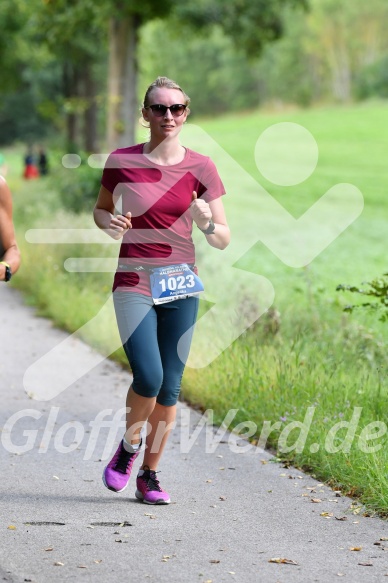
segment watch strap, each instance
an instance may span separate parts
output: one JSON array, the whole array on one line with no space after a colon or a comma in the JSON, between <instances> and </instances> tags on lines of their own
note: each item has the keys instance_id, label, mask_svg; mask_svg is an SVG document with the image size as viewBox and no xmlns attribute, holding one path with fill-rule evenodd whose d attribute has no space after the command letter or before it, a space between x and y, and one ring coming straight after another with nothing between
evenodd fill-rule
<instances>
[{"instance_id":1,"label":"watch strap","mask_svg":"<svg viewBox=\"0 0 388 583\"><path fill-rule=\"evenodd\" d=\"M204 234L208 235L213 233L215 229L215 225L212 219L211 220L210 218L208 227L205 229L200 229Z\"/></svg>"},{"instance_id":2,"label":"watch strap","mask_svg":"<svg viewBox=\"0 0 388 583\"><path fill-rule=\"evenodd\" d=\"M7 282L11 279L12 273L10 265L6 262L4 261L0 261L0 265L1 264L5 265L5 282Z\"/></svg>"}]
</instances>

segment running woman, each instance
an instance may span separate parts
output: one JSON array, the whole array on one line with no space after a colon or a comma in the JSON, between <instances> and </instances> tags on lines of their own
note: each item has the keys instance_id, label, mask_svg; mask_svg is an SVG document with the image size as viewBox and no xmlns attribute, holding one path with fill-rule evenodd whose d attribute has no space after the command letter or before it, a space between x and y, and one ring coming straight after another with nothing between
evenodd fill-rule
<instances>
[{"instance_id":1,"label":"running woman","mask_svg":"<svg viewBox=\"0 0 388 583\"><path fill-rule=\"evenodd\" d=\"M160 485L156 472L176 416L176 406L185 364L188 356L199 303L198 294L203 288L195 264L195 250L191 235L194 221L211 246L222 250L229 244L230 234L221 198L225 191L212 159L182 146L178 137L189 114L190 98L175 82L165 77L159 77L147 88L142 109L142 118L150 130L149 141L114 151L109 157L104 169L94 213L95 224L114 239L122 239L117 269L113 285L113 298L118 326L123 346L133 374L133 381L128 391L126 402L126 431L115 454L103 471L103 482L111 491L120 492L127 487L134 461L143 448L145 457L137 476L135 497L147 504L169 504L170 496ZM146 447L142 448L141 429L147 423Z\"/></svg>"}]
</instances>

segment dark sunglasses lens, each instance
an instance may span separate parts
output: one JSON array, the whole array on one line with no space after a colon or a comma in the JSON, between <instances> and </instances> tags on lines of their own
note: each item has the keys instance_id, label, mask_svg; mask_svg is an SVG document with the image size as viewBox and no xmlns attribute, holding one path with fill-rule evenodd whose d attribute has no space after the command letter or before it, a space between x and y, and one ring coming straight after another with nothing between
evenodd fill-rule
<instances>
[{"instance_id":1,"label":"dark sunglasses lens","mask_svg":"<svg viewBox=\"0 0 388 583\"><path fill-rule=\"evenodd\" d=\"M179 104L175 104L170 107L170 110L173 116L176 117L182 116L185 110L185 105Z\"/></svg>"},{"instance_id":2,"label":"dark sunglasses lens","mask_svg":"<svg viewBox=\"0 0 388 583\"><path fill-rule=\"evenodd\" d=\"M167 110L167 108L165 105L159 104L153 104L155 105L151 105L150 107L152 111L157 117L161 117L164 116Z\"/></svg>"}]
</instances>

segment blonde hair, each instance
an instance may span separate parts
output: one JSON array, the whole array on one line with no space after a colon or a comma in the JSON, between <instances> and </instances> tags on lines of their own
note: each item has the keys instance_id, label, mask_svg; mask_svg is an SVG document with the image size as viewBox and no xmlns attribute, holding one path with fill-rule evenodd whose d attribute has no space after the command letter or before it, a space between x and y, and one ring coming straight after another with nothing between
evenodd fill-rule
<instances>
[{"instance_id":1,"label":"blonde hair","mask_svg":"<svg viewBox=\"0 0 388 583\"><path fill-rule=\"evenodd\" d=\"M150 84L146 91L143 103L142 108L147 108L150 104L150 95L154 89L162 88L175 89L181 91L183 98L183 102L186 106L186 111L188 116L190 113L189 105L190 103L190 98L178 84L174 81L168 78L163 76L159 76L154 82ZM143 126L148 128L149 126L145 124L143 117L140 118L140 122Z\"/></svg>"},{"instance_id":2,"label":"blonde hair","mask_svg":"<svg viewBox=\"0 0 388 583\"><path fill-rule=\"evenodd\" d=\"M176 82L166 77L159 76L148 88L145 94L143 105L143 107L147 107L150 105L149 101L151 92L157 88L161 88L176 89L181 91L184 99L184 104L189 107L190 98Z\"/></svg>"}]
</instances>

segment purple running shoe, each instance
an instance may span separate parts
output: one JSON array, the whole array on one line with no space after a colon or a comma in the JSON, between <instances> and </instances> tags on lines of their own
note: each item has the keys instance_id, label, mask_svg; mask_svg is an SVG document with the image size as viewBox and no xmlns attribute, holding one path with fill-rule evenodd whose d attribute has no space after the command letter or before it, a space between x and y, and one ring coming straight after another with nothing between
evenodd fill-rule
<instances>
[{"instance_id":1,"label":"purple running shoe","mask_svg":"<svg viewBox=\"0 0 388 583\"><path fill-rule=\"evenodd\" d=\"M122 439L117 450L109 464L105 467L102 478L105 486L109 489L116 492L121 492L127 487L134 461L139 455L142 443L141 441L138 449L135 453L127 452L124 448Z\"/></svg>"},{"instance_id":2,"label":"purple running shoe","mask_svg":"<svg viewBox=\"0 0 388 583\"><path fill-rule=\"evenodd\" d=\"M156 472L148 469L143 472L141 476L137 475L137 489L135 493L135 497L147 504L170 504L170 499L169 494L162 489L156 476Z\"/></svg>"}]
</instances>

